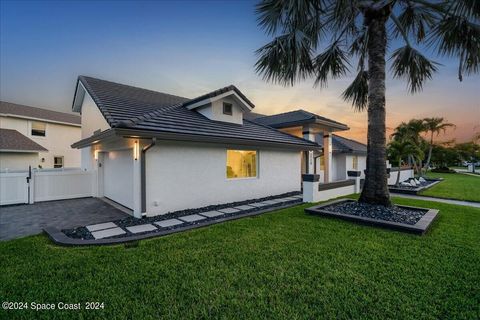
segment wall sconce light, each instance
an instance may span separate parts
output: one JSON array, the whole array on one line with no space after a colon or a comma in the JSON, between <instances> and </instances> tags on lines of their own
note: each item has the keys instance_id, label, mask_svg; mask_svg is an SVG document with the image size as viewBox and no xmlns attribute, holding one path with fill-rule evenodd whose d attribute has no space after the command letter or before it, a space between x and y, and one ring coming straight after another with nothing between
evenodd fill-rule
<instances>
[{"instance_id":1,"label":"wall sconce light","mask_svg":"<svg viewBox=\"0 0 480 320\"><path fill-rule=\"evenodd\" d=\"M134 160L137 160L139 157L139 145L138 141L135 141L134 144Z\"/></svg>"},{"instance_id":2,"label":"wall sconce light","mask_svg":"<svg viewBox=\"0 0 480 320\"><path fill-rule=\"evenodd\" d=\"M94 159L98 161L98 153L99 151L98 150L94 150Z\"/></svg>"}]
</instances>

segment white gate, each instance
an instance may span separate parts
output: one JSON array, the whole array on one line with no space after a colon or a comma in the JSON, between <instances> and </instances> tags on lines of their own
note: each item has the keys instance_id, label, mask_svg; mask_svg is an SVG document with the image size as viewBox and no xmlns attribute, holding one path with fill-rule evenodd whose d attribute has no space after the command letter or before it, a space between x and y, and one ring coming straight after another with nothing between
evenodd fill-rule
<instances>
[{"instance_id":1,"label":"white gate","mask_svg":"<svg viewBox=\"0 0 480 320\"><path fill-rule=\"evenodd\" d=\"M8 173L0 173L0 205L4 205L24 203L29 203L29 184L27 180L29 173L27 172L10 172Z\"/></svg>"},{"instance_id":2,"label":"white gate","mask_svg":"<svg viewBox=\"0 0 480 320\"><path fill-rule=\"evenodd\" d=\"M45 201L89 197L94 196L95 190L96 175L94 171L84 171L80 169L43 169L39 170L35 169L34 170L22 172L4 172L0 173L0 205L31 203Z\"/></svg>"}]
</instances>

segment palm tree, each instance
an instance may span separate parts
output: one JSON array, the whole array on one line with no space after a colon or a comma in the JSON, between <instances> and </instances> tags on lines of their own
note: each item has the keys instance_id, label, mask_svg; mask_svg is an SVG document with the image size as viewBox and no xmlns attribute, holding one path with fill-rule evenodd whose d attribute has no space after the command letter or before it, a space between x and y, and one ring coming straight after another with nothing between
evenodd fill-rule
<instances>
[{"instance_id":1,"label":"palm tree","mask_svg":"<svg viewBox=\"0 0 480 320\"><path fill-rule=\"evenodd\" d=\"M367 110L368 116L367 160L366 179L359 201L368 203L390 205L390 200L387 183L386 157L385 92L386 62L387 49L396 44L392 40L396 38L402 39L405 44L391 52L391 71L394 77L407 79L409 91L413 93L421 90L425 81L431 78L438 65L423 55L417 48L431 47L440 55L458 57L460 81L464 74L478 73L480 64L480 1L474 0L277 0L263 0L257 5L258 23L273 40L257 50L258 60L255 65L257 73L262 74L265 80L288 85L313 77L316 86L325 87L328 79L346 76L353 64L353 59L357 59L356 75L352 83L343 93L343 98L351 102L356 110Z\"/></svg>"},{"instance_id":2,"label":"palm tree","mask_svg":"<svg viewBox=\"0 0 480 320\"><path fill-rule=\"evenodd\" d=\"M444 122L444 118L438 117L431 118L427 118L423 119L426 134L430 134L429 145L427 160L423 169L424 173L429 169L432 153L434 143L433 138L434 140L434 135L438 136L441 132L445 132L450 127L455 127L453 123Z\"/></svg>"},{"instance_id":3,"label":"palm tree","mask_svg":"<svg viewBox=\"0 0 480 320\"><path fill-rule=\"evenodd\" d=\"M395 186L398 186L400 181L400 170L402 161L406 156L410 156L414 158L419 158L423 157L423 151L416 145L409 140L392 140L389 144L387 149L390 159L396 159L399 170L398 171Z\"/></svg>"},{"instance_id":4,"label":"palm tree","mask_svg":"<svg viewBox=\"0 0 480 320\"><path fill-rule=\"evenodd\" d=\"M417 148L421 150L423 145L424 145L424 141L420 134L425 130L425 128L423 120L416 119L412 119L407 123L403 122L397 127L392 135L394 141L408 141ZM413 164L414 170L417 174L421 174L421 170L423 158L423 153L422 151L421 156L412 154L408 154L409 163Z\"/></svg>"}]
</instances>

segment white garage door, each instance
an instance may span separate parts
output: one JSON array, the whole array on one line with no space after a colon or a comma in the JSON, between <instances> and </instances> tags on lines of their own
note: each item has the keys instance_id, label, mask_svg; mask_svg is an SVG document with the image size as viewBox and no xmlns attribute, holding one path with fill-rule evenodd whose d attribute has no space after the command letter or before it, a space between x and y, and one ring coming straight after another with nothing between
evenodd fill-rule
<instances>
[{"instance_id":1,"label":"white garage door","mask_svg":"<svg viewBox=\"0 0 480 320\"><path fill-rule=\"evenodd\" d=\"M112 151L104 154L104 160L103 169L104 173L104 196L128 208L133 209L133 159L132 150Z\"/></svg>"}]
</instances>

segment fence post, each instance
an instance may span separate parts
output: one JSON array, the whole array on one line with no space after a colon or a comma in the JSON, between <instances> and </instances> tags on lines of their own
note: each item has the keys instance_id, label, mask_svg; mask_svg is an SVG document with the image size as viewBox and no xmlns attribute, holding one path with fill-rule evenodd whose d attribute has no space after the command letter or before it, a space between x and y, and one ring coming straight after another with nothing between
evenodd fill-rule
<instances>
[{"instance_id":1,"label":"fence post","mask_svg":"<svg viewBox=\"0 0 480 320\"><path fill-rule=\"evenodd\" d=\"M361 192L360 181L361 171L347 171L348 179L353 180L355 180L355 193L359 193Z\"/></svg>"},{"instance_id":2,"label":"fence post","mask_svg":"<svg viewBox=\"0 0 480 320\"><path fill-rule=\"evenodd\" d=\"M303 202L316 202L318 192L319 180L320 176L317 174L303 174L302 176L303 190Z\"/></svg>"},{"instance_id":3,"label":"fence post","mask_svg":"<svg viewBox=\"0 0 480 320\"><path fill-rule=\"evenodd\" d=\"M29 165L29 169L28 190L29 194L28 196L29 200L29 204L34 204L35 188L35 170L32 170L30 166Z\"/></svg>"}]
</instances>

